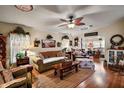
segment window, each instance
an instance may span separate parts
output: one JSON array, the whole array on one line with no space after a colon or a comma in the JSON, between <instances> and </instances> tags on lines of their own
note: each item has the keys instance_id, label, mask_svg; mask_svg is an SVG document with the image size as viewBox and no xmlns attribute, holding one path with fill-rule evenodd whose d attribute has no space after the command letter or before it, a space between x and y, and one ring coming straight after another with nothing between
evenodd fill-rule
<instances>
[{"instance_id":1,"label":"window","mask_svg":"<svg viewBox=\"0 0 124 93\"><path fill-rule=\"evenodd\" d=\"M9 40L10 44L10 60L11 58L10 64L15 63L16 63L16 57L17 53L26 49L28 49L28 48L30 45L30 36L28 35L24 35L20 34L22 35L14 34L10 34Z\"/></svg>"}]
</instances>

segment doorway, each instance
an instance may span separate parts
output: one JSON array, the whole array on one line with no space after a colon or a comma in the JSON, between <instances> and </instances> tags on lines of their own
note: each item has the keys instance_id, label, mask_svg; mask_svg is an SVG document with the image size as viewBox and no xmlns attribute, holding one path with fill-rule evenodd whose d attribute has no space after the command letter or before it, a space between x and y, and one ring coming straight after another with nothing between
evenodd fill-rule
<instances>
[{"instance_id":1,"label":"doorway","mask_svg":"<svg viewBox=\"0 0 124 93\"><path fill-rule=\"evenodd\" d=\"M85 37L82 42L83 46L81 47L87 51L89 50L89 49L93 51L93 56L96 58L104 58L105 54L105 39L103 37L97 36L94 37L94 36L90 37Z\"/></svg>"}]
</instances>

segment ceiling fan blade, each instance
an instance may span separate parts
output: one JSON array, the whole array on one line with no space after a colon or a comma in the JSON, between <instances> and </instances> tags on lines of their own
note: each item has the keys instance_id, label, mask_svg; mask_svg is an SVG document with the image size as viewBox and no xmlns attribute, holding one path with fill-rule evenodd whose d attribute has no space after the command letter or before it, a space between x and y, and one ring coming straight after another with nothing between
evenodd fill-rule
<instances>
[{"instance_id":1,"label":"ceiling fan blade","mask_svg":"<svg viewBox=\"0 0 124 93\"><path fill-rule=\"evenodd\" d=\"M67 24L62 24L57 27L67 26Z\"/></svg>"},{"instance_id":2,"label":"ceiling fan blade","mask_svg":"<svg viewBox=\"0 0 124 93\"><path fill-rule=\"evenodd\" d=\"M85 25L85 23L78 23L80 24L75 24L78 26Z\"/></svg>"},{"instance_id":3,"label":"ceiling fan blade","mask_svg":"<svg viewBox=\"0 0 124 93\"><path fill-rule=\"evenodd\" d=\"M80 17L73 20L80 21L85 17Z\"/></svg>"},{"instance_id":4,"label":"ceiling fan blade","mask_svg":"<svg viewBox=\"0 0 124 93\"><path fill-rule=\"evenodd\" d=\"M80 24L80 23L83 18L84 17L81 17L77 18L74 20L75 24Z\"/></svg>"},{"instance_id":5,"label":"ceiling fan blade","mask_svg":"<svg viewBox=\"0 0 124 93\"><path fill-rule=\"evenodd\" d=\"M60 19L61 21L66 22L68 21L64 19Z\"/></svg>"}]
</instances>

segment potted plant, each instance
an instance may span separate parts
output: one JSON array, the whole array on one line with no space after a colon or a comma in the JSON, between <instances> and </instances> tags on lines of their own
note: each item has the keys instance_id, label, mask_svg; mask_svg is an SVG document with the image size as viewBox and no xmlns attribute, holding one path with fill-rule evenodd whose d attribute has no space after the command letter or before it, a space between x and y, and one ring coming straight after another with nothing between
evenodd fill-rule
<instances>
[{"instance_id":1,"label":"potted plant","mask_svg":"<svg viewBox=\"0 0 124 93\"><path fill-rule=\"evenodd\" d=\"M68 39L70 38L66 35L65 34L62 38L62 40L64 39Z\"/></svg>"},{"instance_id":2,"label":"potted plant","mask_svg":"<svg viewBox=\"0 0 124 93\"><path fill-rule=\"evenodd\" d=\"M46 38L47 39L52 39L54 37L52 35L48 34Z\"/></svg>"}]
</instances>

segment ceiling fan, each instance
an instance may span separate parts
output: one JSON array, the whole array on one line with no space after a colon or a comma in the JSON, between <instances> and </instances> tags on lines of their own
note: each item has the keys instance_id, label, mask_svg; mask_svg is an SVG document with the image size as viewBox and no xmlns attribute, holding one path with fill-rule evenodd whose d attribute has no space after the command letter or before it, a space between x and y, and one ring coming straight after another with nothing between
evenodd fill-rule
<instances>
[{"instance_id":1,"label":"ceiling fan","mask_svg":"<svg viewBox=\"0 0 124 93\"><path fill-rule=\"evenodd\" d=\"M74 18L74 17L75 16L71 15L67 18L69 19L60 19L60 21L65 22L67 22L58 26L58 27L67 26L69 28L74 28L76 26L81 26L86 24L80 21L82 21L83 17Z\"/></svg>"}]
</instances>

